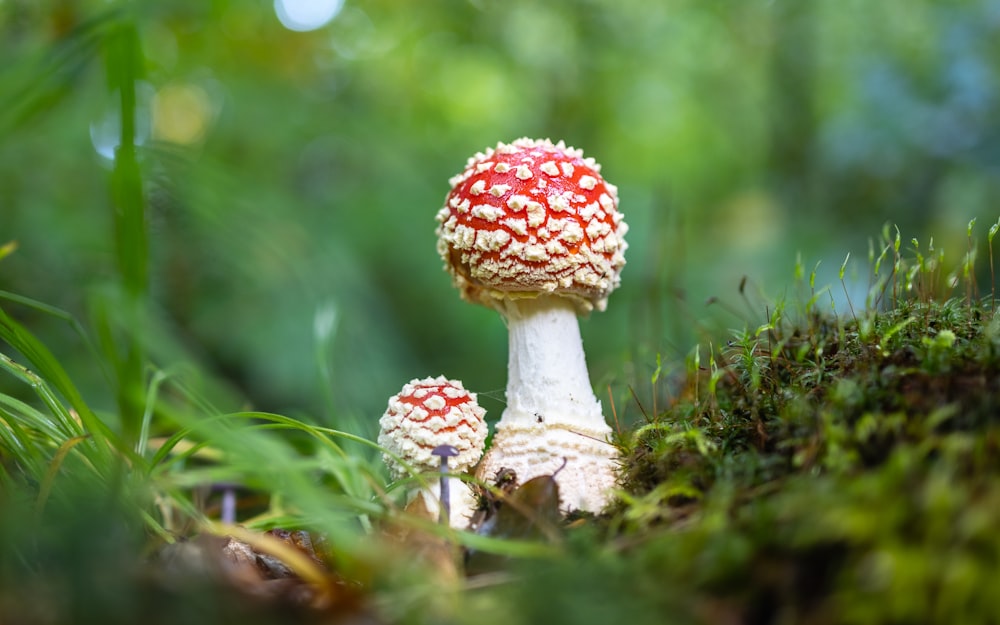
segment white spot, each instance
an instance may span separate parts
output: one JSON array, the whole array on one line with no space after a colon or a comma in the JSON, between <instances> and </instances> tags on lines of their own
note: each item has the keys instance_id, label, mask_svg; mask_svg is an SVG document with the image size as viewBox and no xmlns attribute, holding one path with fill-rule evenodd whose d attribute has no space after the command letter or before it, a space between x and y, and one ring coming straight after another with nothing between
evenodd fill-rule
<instances>
[{"instance_id":1,"label":"white spot","mask_svg":"<svg viewBox=\"0 0 1000 625\"><path fill-rule=\"evenodd\" d=\"M548 229L552 232L557 233L561 232L566 226L569 220L563 219L557 219L549 218L547 225Z\"/></svg>"},{"instance_id":2,"label":"white spot","mask_svg":"<svg viewBox=\"0 0 1000 625\"><path fill-rule=\"evenodd\" d=\"M493 277L498 273L499 265L492 261L483 261L481 254L477 254L468 260L463 259L464 262L472 267L473 276L484 281L491 281Z\"/></svg>"},{"instance_id":3,"label":"white spot","mask_svg":"<svg viewBox=\"0 0 1000 625\"><path fill-rule=\"evenodd\" d=\"M599 198L600 205L606 210L610 212L613 207L614 209L614 202L610 196L603 192Z\"/></svg>"},{"instance_id":4,"label":"white spot","mask_svg":"<svg viewBox=\"0 0 1000 625\"><path fill-rule=\"evenodd\" d=\"M423 403L424 406L431 411L439 411L446 407L447 403L445 399L439 395L432 395L426 399Z\"/></svg>"},{"instance_id":5,"label":"white spot","mask_svg":"<svg viewBox=\"0 0 1000 625\"><path fill-rule=\"evenodd\" d=\"M573 194L569 192L562 192L564 193L550 195L547 199L550 209L554 212L570 212L571 210L569 196Z\"/></svg>"},{"instance_id":6,"label":"white spot","mask_svg":"<svg viewBox=\"0 0 1000 625\"><path fill-rule=\"evenodd\" d=\"M490 192L494 197L499 197L506 193L510 190L511 186L504 184L495 184L490 188Z\"/></svg>"},{"instance_id":7,"label":"white spot","mask_svg":"<svg viewBox=\"0 0 1000 625\"><path fill-rule=\"evenodd\" d=\"M530 201L527 206L528 223L530 227L537 227L543 224L546 218L546 211L543 205L538 202Z\"/></svg>"},{"instance_id":8,"label":"white spot","mask_svg":"<svg viewBox=\"0 0 1000 625\"><path fill-rule=\"evenodd\" d=\"M544 246L540 244L532 244L525 246L523 253L523 259L530 261L540 261L548 259L548 254Z\"/></svg>"},{"instance_id":9,"label":"white spot","mask_svg":"<svg viewBox=\"0 0 1000 625\"><path fill-rule=\"evenodd\" d=\"M597 180L595 177L588 175L584 175L579 178L578 185L585 190L592 190L596 187Z\"/></svg>"},{"instance_id":10,"label":"white spot","mask_svg":"<svg viewBox=\"0 0 1000 625\"><path fill-rule=\"evenodd\" d=\"M471 212L472 216L483 219L490 222L494 222L506 214L502 208L486 204L480 204L472 207Z\"/></svg>"},{"instance_id":11,"label":"white spot","mask_svg":"<svg viewBox=\"0 0 1000 625\"><path fill-rule=\"evenodd\" d=\"M507 244L511 239L511 235L505 230L498 230L494 231L480 231L477 236L476 243L476 248L484 251L491 252L499 250Z\"/></svg>"},{"instance_id":12,"label":"white spot","mask_svg":"<svg viewBox=\"0 0 1000 625\"><path fill-rule=\"evenodd\" d=\"M486 183L485 179L480 179L473 183L470 188L469 191L471 195L477 196L481 194L485 191Z\"/></svg>"},{"instance_id":13,"label":"white spot","mask_svg":"<svg viewBox=\"0 0 1000 625\"><path fill-rule=\"evenodd\" d=\"M561 162L560 166L564 175L571 178L574 172L574 167L572 163L566 162Z\"/></svg>"},{"instance_id":14,"label":"white spot","mask_svg":"<svg viewBox=\"0 0 1000 625\"><path fill-rule=\"evenodd\" d=\"M471 206L471 202L467 197L461 200L458 206L458 213L468 213Z\"/></svg>"},{"instance_id":15,"label":"white spot","mask_svg":"<svg viewBox=\"0 0 1000 625\"><path fill-rule=\"evenodd\" d=\"M525 244L515 240L510 243L505 249L502 254L503 257L514 256L523 258L524 254L524 250Z\"/></svg>"},{"instance_id":16,"label":"white spot","mask_svg":"<svg viewBox=\"0 0 1000 625\"><path fill-rule=\"evenodd\" d=\"M547 161L540 166L541 171L545 173L550 176L558 176L560 172L559 169L554 161Z\"/></svg>"},{"instance_id":17,"label":"white spot","mask_svg":"<svg viewBox=\"0 0 1000 625\"><path fill-rule=\"evenodd\" d=\"M467 170L459 174L451 177L448 182L451 187L456 187L462 183L469 178L472 174L472 170Z\"/></svg>"},{"instance_id":18,"label":"white spot","mask_svg":"<svg viewBox=\"0 0 1000 625\"><path fill-rule=\"evenodd\" d=\"M532 201L529 197L522 195L512 195L506 202L508 208L516 212L520 211Z\"/></svg>"},{"instance_id":19,"label":"white spot","mask_svg":"<svg viewBox=\"0 0 1000 625\"><path fill-rule=\"evenodd\" d=\"M430 415L429 411L419 406L414 406L407 416L409 418L415 421L422 421L429 417ZM425 395L427 393L422 393L421 396Z\"/></svg>"},{"instance_id":20,"label":"white spot","mask_svg":"<svg viewBox=\"0 0 1000 625\"><path fill-rule=\"evenodd\" d=\"M555 273L562 272L570 269L575 265L580 263L573 260L578 258L578 256L570 256L565 254L557 256L549 261L549 266L552 272Z\"/></svg>"},{"instance_id":21,"label":"white spot","mask_svg":"<svg viewBox=\"0 0 1000 625\"><path fill-rule=\"evenodd\" d=\"M510 165L505 162L497 162L493 170L497 173L507 173L510 169Z\"/></svg>"},{"instance_id":22,"label":"white spot","mask_svg":"<svg viewBox=\"0 0 1000 625\"><path fill-rule=\"evenodd\" d=\"M532 178L533 174L531 170L528 166L524 165L519 165L516 169L515 173L515 177L521 180L526 180Z\"/></svg>"},{"instance_id":23,"label":"white spot","mask_svg":"<svg viewBox=\"0 0 1000 625\"><path fill-rule=\"evenodd\" d=\"M560 238L565 241L572 244L580 242L582 239L584 234L583 229L579 223L573 220L568 221L562 233Z\"/></svg>"},{"instance_id":24,"label":"white spot","mask_svg":"<svg viewBox=\"0 0 1000 625\"><path fill-rule=\"evenodd\" d=\"M471 227L464 225L460 225L455 229L454 238L452 243L455 248L461 250L471 249L475 241L476 231Z\"/></svg>"},{"instance_id":25,"label":"white spot","mask_svg":"<svg viewBox=\"0 0 1000 625\"><path fill-rule=\"evenodd\" d=\"M579 210L579 215L583 220L588 222L592 220L594 216L601 207L595 202L594 202L585 206Z\"/></svg>"},{"instance_id":26,"label":"white spot","mask_svg":"<svg viewBox=\"0 0 1000 625\"><path fill-rule=\"evenodd\" d=\"M547 252L551 255L561 256L567 254L568 252L567 248L563 244L557 240L551 240L546 244L546 248Z\"/></svg>"},{"instance_id":27,"label":"white spot","mask_svg":"<svg viewBox=\"0 0 1000 625\"><path fill-rule=\"evenodd\" d=\"M586 229L587 235L592 241L610 232L611 230L610 226L605 222L597 220L593 220L588 225Z\"/></svg>"},{"instance_id":28,"label":"white spot","mask_svg":"<svg viewBox=\"0 0 1000 625\"><path fill-rule=\"evenodd\" d=\"M492 165L493 167L493 161L485 161L483 162L477 163L476 168L476 173L481 173L489 170Z\"/></svg>"},{"instance_id":29,"label":"white spot","mask_svg":"<svg viewBox=\"0 0 1000 625\"><path fill-rule=\"evenodd\" d=\"M517 235L523 236L527 235L528 229L527 222L525 219L507 218L502 221L501 224Z\"/></svg>"},{"instance_id":30,"label":"white spot","mask_svg":"<svg viewBox=\"0 0 1000 625\"><path fill-rule=\"evenodd\" d=\"M456 399L465 395L464 388L459 381L454 381L455 386L445 386L440 390L445 396L451 399Z\"/></svg>"}]
</instances>

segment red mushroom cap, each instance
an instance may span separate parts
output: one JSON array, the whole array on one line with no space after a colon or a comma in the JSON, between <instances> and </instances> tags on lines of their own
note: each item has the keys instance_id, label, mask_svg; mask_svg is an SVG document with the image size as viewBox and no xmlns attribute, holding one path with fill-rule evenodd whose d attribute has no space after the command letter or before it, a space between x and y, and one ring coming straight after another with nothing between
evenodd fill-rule
<instances>
[{"instance_id":1,"label":"red mushroom cap","mask_svg":"<svg viewBox=\"0 0 1000 625\"><path fill-rule=\"evenodd\" d=\"M451 459L450 466L454 471L463 471L475 465L482 456L487 430L484 418L485 410L478 405L476 394L468 392L461 383L440 376L436 378L415 379L406 384L400 392L389 400L387 409L380 421L378 444L419 470L437 469L441 461L432 452L441 445L449 445L457 449L457 455ZM395 477L403 477L407 469L391 455L386 454L384 459Z\"/></svg>"},{"instance_id":2,"label":"red mushroom cap","mask_svg":"<svg viewBox=\"0 0 1000 625\"><path fill-rule=\"evenodd\" d=\"M628 228L618 210L617 188L602 178L599 164L563 143L523 138L508 144L502 143L470 158L464 171L450 180L453 187L437 217L438 249L464 298L489 305L497 299L552 293L575 298L584 310L605 308L608 295L619 285L627 245L623 238Z\"/></svg>"}]
</instances>

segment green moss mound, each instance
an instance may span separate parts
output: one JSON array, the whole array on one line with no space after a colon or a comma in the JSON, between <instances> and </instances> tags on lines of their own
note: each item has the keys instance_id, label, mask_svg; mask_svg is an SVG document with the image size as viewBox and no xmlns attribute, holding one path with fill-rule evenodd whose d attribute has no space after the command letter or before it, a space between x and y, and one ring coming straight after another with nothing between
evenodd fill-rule
<instances>
[{"instance_id":1,"label":"green moss mound","mask_svg":"<svg viewBox=\"0 0 1000 625\"><path fill-rule=\"evenodd\" d=\"M1000 613L1000 597L993 590L1000 557L1000 542L996 535L1000 494L1000 323L992 304L950 300L900 303L895 309L842 322L814 315L802 327L767 326L755 334L743 331L711 358L710 369L698 371L686 381L685 397L623 441L623 481L627 492L612 516L612 531L637 561L655 563L656 576L683 599L681 612L700 622L775 623L988 622Z\"/></svg>"}]
</instances>

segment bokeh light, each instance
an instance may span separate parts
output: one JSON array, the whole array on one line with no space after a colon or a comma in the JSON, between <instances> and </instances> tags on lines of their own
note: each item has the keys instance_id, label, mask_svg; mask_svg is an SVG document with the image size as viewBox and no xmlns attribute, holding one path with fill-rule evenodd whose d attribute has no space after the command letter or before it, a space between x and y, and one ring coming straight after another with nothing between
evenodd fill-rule
<instances>
[{"instance_id":1,"label":"bokeh light","mask_svg":"<svg viewBox=\"0 0 1000 625\"><path fill-rule=\"evenodd\" d=\"M94 150L104 159L109 161L114 160L116 148L120 145L120 130L121 120L120 97L118 91L107 95L107 105L102 114L90 123L89 130L91 142ZM151 135L150 105L154 92L153 86L143 80L136 84L135 136L134 141L136 146L144 145Z\"/></svg>"},{"instance_id":2,"label":"bokeh light","mask_svg":"<svg viewBox=\"0 0 1000 625\"><path fill-rule=\"evenodd\" d=\"M343 7L343 0L275 0L274 7L277 16L282 25L292 31L303 32L319 29L334 19Z\"/></svg>"},{"instance_id":3,"label":"bokeh light","mask_svg":"<svg viewBox=\"0 0 1000 625\"><path fill-rule=\"evenodd\" d=\"M182 83L172 83L161 88L156 94L152 102L152 134L155 139L181 145L191 145L200 142L204 137L212 118L211 101L205 90L198 85Z\"/></svg>"}]
</instances>

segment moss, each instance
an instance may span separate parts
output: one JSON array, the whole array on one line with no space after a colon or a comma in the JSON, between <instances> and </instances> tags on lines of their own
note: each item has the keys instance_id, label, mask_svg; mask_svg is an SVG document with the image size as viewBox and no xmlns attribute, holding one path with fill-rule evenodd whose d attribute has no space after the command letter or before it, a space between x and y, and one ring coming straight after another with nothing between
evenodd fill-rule
<instances>
[{"instance_id":1,"label":"moss","mask_svg":"<svg viewBox=\"0 0 1000 625\"><path fill-rule=\"evenodd\" d=\"M676 584L686 588L706 620L742 622L986 622L1000 612L1000 599L992 590L1000 557L1000 540L995 536L1000 489L1000 326L991 304L952 300L901 302L894 309L843 321L812 314L803 324L773 323L755 333L743 331L710 357L711 367L691 374L678 401L622 442L624 497L609 518L609 531L641 545L644 556L671 563L660 568Z\"/></svg>"}]
</instances>

